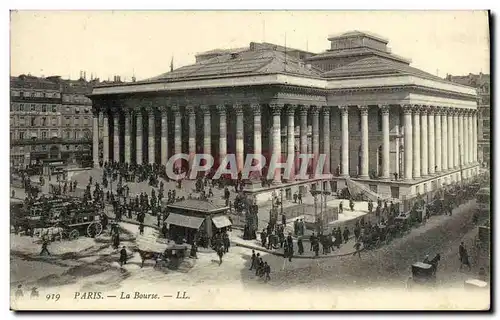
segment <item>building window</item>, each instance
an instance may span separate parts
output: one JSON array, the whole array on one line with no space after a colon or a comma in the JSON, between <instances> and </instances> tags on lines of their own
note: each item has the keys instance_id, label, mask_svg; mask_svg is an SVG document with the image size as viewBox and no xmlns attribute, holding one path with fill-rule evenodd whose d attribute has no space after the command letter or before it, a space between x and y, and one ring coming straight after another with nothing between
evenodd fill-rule
<instances>
[{"instance_id":1,"label":"building window","mask_svg":"<svg viewBox=\"0 0 500 320\"><path fill-rule=\"evenodd\" d=\"M14 111L14 105L12 102L10 105L10 110L11 112Z\"/></svg>"},{"instance_id":2,"label":"building window","mask_svg":"<svg viewBox=\"0 0 500 320\"><path fill-rule=\"evenodd\" d=\"M41 108L42 112L47 112L47 106L46 105L42 105L42 110Z\"/></svg>"},{"instance_id":3,"label":"building window","mask_svg":"<svg viewBox=\"0 0 500 320\"><path fill-rule=\"evenodd\" d=\"M78 132L76 131L74 131L74 139L77 139L78 135Z\"/></svg>"},{"instance_id":4,"label":"building window","mask_svg":"<svg viewBox=\"0 0 500 320\"><path fill-rule=\"evenodd\" d=\"M55 112L53 113L57 112L57 110L56 105L52 105L52 112Z\"/></svg>"},{"instance_id":5,"label":"building window","mask_svg":"<svg viewBox=\"0 0 500 320\"><path fill-rule=\"evenodd\" d=\"M70 108L68 105L66 108L66 112L70 112Z\"/></svg>"},{"instance_id":6,"label":"building window","mask_svg":"<svg viewBox=\"0 0 500 320\"><path fill-rule=\"evenodd\" d=\"M32 117L31 120L31 125L32 127L36 126L36 117Z\"/></svg>"},{"instance_id":7,"label":"building window","mask_svg":"<svg viewBox=\"0 0 500 320\"><path fill-rule=\"evenodd\" d=\"M25 118L24 117L21 117L19 118L20 126L25 126Z\"/></svg>"},{"instance_id":8,"label":"building window","mask_svg":"<svg viewBox=\"0 0 500 320\"><path fill-rule=\"evenodd\" d=\"M19 107L19 111L23 111L24 113L24 104L20 104Z\"/></svg>"},{"instance_id":9,"label":"building window","mask_svg":"<svg viewBox=\"0 0 500 320\"><path fill-rule=\"evenodd\" d=\"M69 117L65 117L66 126L69 126L70 124L70 118Z\"/></svg>"},{"instance_id":10,"label":"building window","mask_svg":"<svg viewBox=\"0 0 500 320\"><path fill-rule=\"evenodd\" d=\"M75 117L74 120L74 125L77 126L79 125L79 117Z\"/></svg>"},{"instance_id":11,"label":"building window","mask_svg":"<svg viewBox=\"0 0 500 320\"><path fill-rule=\"evenodd\" d=\"M489 119L487 120L483 120L483 128L490 128L490 121Z\"/></svg>"},{"instance_id":12,"label":"building window","mask_svg":"<svg viewBox=\"0 0 500 320\"><path fill-rule=\"evenodd\" d=\"M66 150L69 150L70 148L70 146L68 145L66 145Z\"/></svg>"},{"instance_id":13,"label":"building window","mask_svg":"<svg viewBox=\"0 0 500 320\"><path fill-rule=\"evenodd\" d=\"M32 97L36 97L36 92L31 92L30 96Z\"/></svg>"},{"instance_id":14,"label":"building window","mask_svg":"<svg viewBox=\"0 0 500 320\"><path fill-rule=\"evenodd\" d=\"M41 126L46 126L46 117L42 117L41 120Z\"/></svg>"},{"instance_id":15,"label":"building window","mask_svg":"<svg viewBox=\"0 0 500 320\"><path fill-rule=\"evenodd\" d=\"M489 140L490 138L490 133L489 132L487 133L483 133L483 140Z\"/></svg>"},{"instance_id":16,"label":"building window","mask_svg":"<svg viewBox=\"0 0 500 320\"><path fill-rule=\"evenodd\" d=\"M42 145L42 150L45 151L47 150L47 146L46 145Z\"/></svg>"},{"instance_id":17,"label":"building window","mask_svg":"<svg viewBox=\"0 0 500 320\"><path fill-rule=\"evenodd\" d=\"M70 131L66 131L65 134L66 139L70 139Z\"/></svg>"},{"instance_id":18,"label":"building window","mask_svg":"<svg viewBox=\"0 0 500 320\"><path fill-rule=\"evenodd\" d=\"M42 139L47 139L47 132L46 131L42 131L41 136Z\"/></svg>"},{"instance_id":19,"label":"building window","mask_svg":"<svg viewBox=\"0 0 500 320\"><path fill-rule=\"evenodd\" d=\"M42 95L45 99L46 96L46 93L44 92L43 91Z\"/></svg>"},{"instance_id":20,"label":"building window","mask_svg":"<svg viewBox=\"0 0 500 320\"><path fill-rule=\"evenodd\" d=\"M54 98L57 98L58 96L57 92L56 94L55 92L53 95Z\"/></svg>"},{"instance_id":21,"label":"building window","mask_svg":"<svg viewBox=\"0 0 500 320\"><path fill-rule=\"evenodd\" d=\"M10 131L10 141L14 140L13 139L13 133L14 132Z\"/></svg>"},{"instance_id":22,"label":"building window","mask_svg":"<svg viewBox=\"0 0 500 320\"><path fill-rule=\"evenodd\" d=\"M57 119L54 117L52 117L52 126L56 126L57 124Z\"/></svg>"},{"instance_id":23,"label":"building window","mask_svg":"<svg viewBox=\"0 0 500 320\"><path fill-rule=\"evenodd\" d=\"M86 117L84 119L84 125L87 126L89 125L89 119L90 118Z\"/></svg>"},{"instance_id":24,"label":"building window","mask_svg":"<svg viewBox=\"0 0 500 320\"><path fill-rule=\"evenodd\" d=\"M24 131L20 131L19 134L19 139L22 140L24 139L24 136L25 132Z\"/></svg>"},{"instance_id":25,"label":"building window","mask_svg":"<svg viewBox=\"0 0 500 320\"><path fill-rule=\"evenodd\" d=\"M36 112L36 105L35 104L31 104L30 109L30 111L34 112L35 110Z\"/></svg>"},{"instance_id":26,"label":"building window","mask_svg":"<svg viewBox=\"0 0 500 320\"><path fill-rule=\"evenodd\" d=\"M19 94L20 97L24 97L24 93L22 90Z\"/></svg>"}]
</instances>

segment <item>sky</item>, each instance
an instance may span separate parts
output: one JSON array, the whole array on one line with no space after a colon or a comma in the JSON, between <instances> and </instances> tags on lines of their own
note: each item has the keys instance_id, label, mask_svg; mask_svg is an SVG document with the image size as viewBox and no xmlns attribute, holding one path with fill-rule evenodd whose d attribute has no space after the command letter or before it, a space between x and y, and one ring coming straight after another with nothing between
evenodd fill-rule
<instances>
[{"instance_id":1,"label":"sky","mask_svg":"<svg viewBox=\"0 0 500 320\"><path fill-rule=\"evenodd\" d=\"M93 74L103 80L112 79L114 75L120 75L123 80L129 81L134 74L138 80L155 76L170 70L170 62L173 56L174 68L195 63L195 54L217 48L231 48L248 46L250 42L269 42L286 46L321 53L329 48L328 36L354 30L371 32L388 39L392 53L411 59L412 66L444 78L446 74L463 75L471 73L489 73L489 29L487 11L217 11L16 11L11 13L11 75L30 74L37 76L59 75L65 78L78 79L81 70L86 71L87 79Z\"/></svg>"}]
</instances>

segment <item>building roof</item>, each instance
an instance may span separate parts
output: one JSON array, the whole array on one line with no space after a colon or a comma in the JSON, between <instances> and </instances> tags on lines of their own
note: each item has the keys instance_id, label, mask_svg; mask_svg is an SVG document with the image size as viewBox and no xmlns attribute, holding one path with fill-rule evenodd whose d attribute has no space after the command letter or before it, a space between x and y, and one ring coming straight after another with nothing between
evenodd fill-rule
<instances>
[{"instance_id":1,"label":"building roof","mask_svg":"<svg viewBox=\"0 0 500 320\"><path fill-rule=\"evenodd\" d=\"M345 38L362 37L366 37L371 38L384 43L388 43L389 40L379 35L370 32L364 31L352 30L354 31L351 31L340 34L334 35L336 34L330 35L328 36L328 40L341 39Z\"/></svg>"},{"instance_id":2,"label":"building roof","mask_svg":"<svg viewBox=\"0 0 500 320\"><path fill-rule=\"evenodd\" d=\"M283 52L272 50L250 50L242 52L225 54L187 66L181 67L173 71L162 74L156 77L151 78L145 81L153 81L166 80L174 81L197 78L241 76L246 75L271 74L281 73L286 74L293 74L302 76L319 78L321 74L320 70L307 66L301 61L288 55Z\"/></svg>"},{"instance_id":3,"label":"building roof","mask_svg":"<svg viewBox=\"0 0 500 320\"><path fill-rule=\"evenodd\" d=\"M426 72L410 66L407 64L400 62L383 58L378 56L371 56L353 62L343 66L334 69L323 74L323 76L328 78L337 77L349 77L377 75L392 75L396 74L413 75L428 79L442 81L443 79Z\"/></svg>"},{"instance_id":4,"label":"building roof","mask_svg":"<svg viewBox=\"0 0 500 320\"><path fill-rule=\"evenodd\" d=\"M202 212L213 212L222 211L228 209L228 207L224 206L217 205L213 203L206 200L191 199L188 199L170 204L169 203L168 207L193 211Z\"/></svg>"},{"instance_id":5,"label":"building roof","mask_svg":"<svg viewBox=\"0 0 500 320\"><path fill-rule=\"evenodd\" d=\"M490 75L488 74L472 74L471 72L471 74L463 76L457 76L447 75L446 80L456 83L468 86L475 87L479 87L485 84L489 84L490 82Z\"/></svg>"}]
</instances>

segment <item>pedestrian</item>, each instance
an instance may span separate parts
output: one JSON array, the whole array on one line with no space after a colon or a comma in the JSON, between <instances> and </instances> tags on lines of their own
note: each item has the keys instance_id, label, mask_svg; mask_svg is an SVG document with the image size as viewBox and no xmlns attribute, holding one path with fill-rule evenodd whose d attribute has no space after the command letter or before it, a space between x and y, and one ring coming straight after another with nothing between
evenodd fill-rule
<instances>
[{"instance_id":1,"label":"pedestrian","mask_svg":"<svg viewBox=\"0 0 500 320\"><path fill-rule=\"evenodd\" d=\"M459 247L459 256L461 264L460 265L460 270L461 270L463 265L466 265L469 269L470 272L471 268L471 267L468 255L467 250L465 247L464 242L461 242L460 246Z\"/></svg>"},{"instance_id":2,"label":"pedestrian","mask_svg":"<svg viewBox=\"0 0 500 320\"><path fill-rule=\"evenodd\" d=\"M163 237L166 239L168 235L168 231L167 224L165 223L163 223L162 229L161 229Z\"/></svg>"},{"instance_id":3,"label":"pedestrian","mask_svg":"<svg viewBox=\"0 0 500 320\"><path fill-rule=\"evenodd\" d=\"M286 226L287 222L286 216L283 212L282 217L282 225L285 226Z\"/></svg>"},{"instance_id":4,"label":"pedestrian","mask_svg":"<svg viewBox=\"0 0 500 320\"><path fill-rule=\"evenodd\" d=\"M310 237L310 251L313 251L314 249L314 244L316 240L316 237L314 231Z\"/></svg>"},{"instance_id":5,"label":"pedestrian","mask_svg":"<svg viewBox=\"0 0 500 320\"><path fill-rule=\"evenodd\" d=\"M352 199L353 198L349 199L349 206L351 211L354 211L354 203Z\"/></svg>"},{"instance_id":6,"label":"pedestrian","mask_svg":"<svg viewBox=\"0 0 500 320\"><path fill-rule=\"evenodd\" d=\"M139 226L139 234L142 235L144 234L144 224L141 222Z\"/></svg>"},{"instance_id":7,"label":"pedestrian","mask_svg":"<svg viewBox=\"0 0 500 320\"><path fill-rule=\"evenodd\" d=\"M31 292L30 297L31 299L36 298L40 297L39 296L39 292L37 291L37 287L33 287Z\"/></svg>"},{"instance_id":8,"label":"pedestrian","mask_svg":"<svg viewBox=\"0 0 500 320\"><path fill-rule=\"evenodd\" d=\"M299 255L302 255L304 252L303 241L301 236L300 235L297 241L297 243Z\"/></svg>"},{"instance_id":9,"label":"pedestrian","mask_svg":"<svg viewBox=\"0 0 500 320\"><path fill-rule=\"evenodd\" d=\"M357 253L358 255L358 257L361 258L360 253L361 243L358 241L357 240L354 246L355 250L356 250L353 254L354 257Z\"/></svg>"},{"instance_id":10,"label":"pedestrian","mask_svg":"<svg viewBox=\"0 0 500 320\"><path fill-rule=\"evenodd\" d=\"M343 234L344 242L347 243L350 235L350 231L349 230L347 227L348 226L345 226Z\"/></svg>"},{"instance_id":11,"label":"pedestrian","mask_svg":"<svg viewBox=\"0 0 500 320\"><path fill-rule=\"evenodd\" d=\"M229 237L227 233L224 233L223 238L223 240L224 252L227 253L229 252L230 242L230 241Z\"/></svg>"},{"instance_id":12,"label":"pedestrian","mask_svg":"<svg viewBox=\"0 0 500 320\"><path fill-rule=\"evenodd\" d=\"M45 253L48 255L50 255L50 252L48 250L48 246L49 242L47 238L45 237L43 237L42 244L42 248L40 254L41 255L43 255Z\"/></svg>"},{"instance_id":13,"label":"pedestrian","mask_svg":"<svg viewBox=\"0 0 500 320\"><path fill-rule=\"evenodd\" d=\"M264 264L262 258L260 257L258 257L256 268L256 272L255 274L256 276L260 276L261 275L261 271L263 267Z\"/></svg>"},{"instance_id":14,"label":"pedestrian","mask_svg":"<svg viewBox=\"0 0 500 320\"><path fill-rule=\"evenodd\" d=\"M190 257L193 258L197 259L197 246L196 242L193 242L192 246L191 247L190 253Z\"/></svg>"},{"instance_id":15,"label":"pedestrian","mask_svg":"<svg viewBox=\"0 0 500 320\"><path fill-rule=\"evenodd\" d=\"M219 267L222 263L222 257L224 254L224 250L223 246L219 246L217 252L219 259Z\"/></svg>"},{"instance_id":16,"label":"pedestrian","mask_svg":"<svg viewBox=\"0 0 500 320\"><path fill-rule=\"evenodd\" d=\"M314 248L315 256L318 257L319 255L319 242L316 240L314 244Z\"/></svg>"},{"instance_id":17,"label":"pedestrian","mask_svg":"<svg viewBox=\"0 0 500 320\"><path fill-rule=\"evenodd\" d=\"M127 262L127 253L126 248L124 245L120 251L120 258L119 260L121 268L124 264L128 263Z\"/></svg>"},{"instance_id":18,"label":"pedestrian","mask_svg":"<svg viewBox=\"0 0 500 320\"><path fill-rule=\"evenodd\" d=\"M251 263L250 269L248 270L252 270L255 266L257 257L258 257L255 252L255 250L252 250Z\"/></svg>"},{"instance_id":19,"label":"pedestrian","mask_svg":"<svg viewBox=\"0 0 500 320\"><path fill-rule=\"evenodd\" d=\"M267 235L265 229L263 229L260 235L261 237L261 244L264 248L266 247Z\"/></svg>"},{"instance_id":20,"label":"pedestrian","mask_svg":"<svg viewBox=\"0 0 500 320\"><path fill-rule=\"evenodd\" d=\"M270 275L271 270L269 265L266 261L264 264L265 281L266 282L270 280L271 280Z\"/></svg>"},{"instance_id":21,"label":"pedestrian","mask_svg":"<svg viewBox=\"0 0 500 320\"><path fill-rule=\"evenodd\" d=\"M339 208L338 206L339 209L339 213L343 213L343 201L340 201L339 204Z\"/></svg>"},{"instance_id":22,"label":"pedestrian","mask_svg":"<svg viewBox=\"0 0 500 320\"><path fill-rule=\"evenodd\" d=\"M22 285L20 284L19 284L15 293L15 297L16 299L24 297L24 294L22 289Z\"/></svg>"}]
</instances>

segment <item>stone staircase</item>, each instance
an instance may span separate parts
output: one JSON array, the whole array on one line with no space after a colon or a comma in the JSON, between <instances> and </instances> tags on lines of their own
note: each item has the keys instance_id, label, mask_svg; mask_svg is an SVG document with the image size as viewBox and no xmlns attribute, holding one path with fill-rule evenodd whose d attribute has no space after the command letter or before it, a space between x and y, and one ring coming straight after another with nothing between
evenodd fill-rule
<instances>
[{"instance_id":1,"label":"stone staircase","mask_svg":"<svg viewBox=\"0 0 500 320\"><path fill-rule=\"evenodd\" d=\"M363 195L366 199L367 200L371 200L376 203L378 199L390 201L395 201L391 197L383 196L379 194L374 192L367 186L358 182L352 180L346 177L345 181L350 194L352 195L363 194Z\"/></svg>"}]
</instances>

